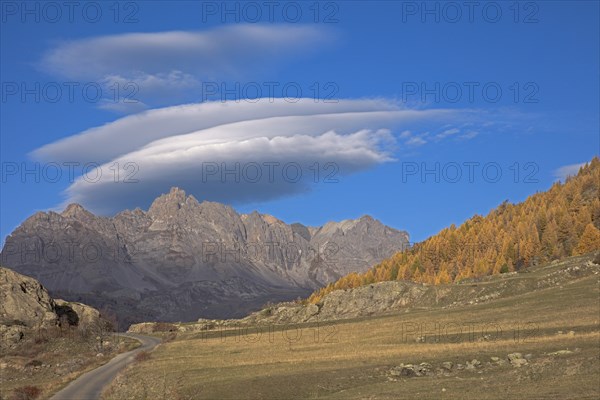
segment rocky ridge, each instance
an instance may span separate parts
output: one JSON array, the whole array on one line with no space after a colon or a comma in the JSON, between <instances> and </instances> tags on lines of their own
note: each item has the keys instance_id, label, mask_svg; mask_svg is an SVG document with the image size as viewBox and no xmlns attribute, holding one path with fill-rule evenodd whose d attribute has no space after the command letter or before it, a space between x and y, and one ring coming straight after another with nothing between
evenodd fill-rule
<instances>
[{"instance_id":1,"label":"rocky ridge","mask_svg":"<svg viewBox=\"0 0 600 400\"><path fill-rule=\"evenodd\" d=\"M283 301L308 295L313 290L353 271L363 271L408 245L408 235L404 232L393 229L368 216L353 220L328 223L321 227L308 227L297 223L287 224L272 216L258 213L240 214L229 206L211 202L201 202L174 187L170 192L157 198L147 210L126 210L112 217L96 216L79 205L71 204L62 213L38 211L7 237L1 256L3 265L39 280L53 296L115 310L123 327L133 322L159 320L168 321L195 320L200 317L215 318L239 318L269 302Z\"/></svg>"}]
</instances>

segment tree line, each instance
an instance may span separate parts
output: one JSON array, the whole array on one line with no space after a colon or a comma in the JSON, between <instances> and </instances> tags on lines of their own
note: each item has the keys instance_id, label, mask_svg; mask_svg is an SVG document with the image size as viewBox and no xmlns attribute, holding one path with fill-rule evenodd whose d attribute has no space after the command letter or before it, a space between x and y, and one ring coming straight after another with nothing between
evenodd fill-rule
<instances>
[{"instance_id":1,"label":"tree line","mask_svg":"<svg viewBox=\"0 0 600 400\"><path fill-rule=\"evenodd\" d=\"M513 204L506 201L485 216L476 215L457 227L453 224L430 238L396 254L363 273L351 273L315 292L309 297L309 302L316 303L333 290L353 288L378 282L396 280L436 284L445 284L482 276L510 272L569 256L584 254L600 249L600 158L594 157L591 162L580 168L576 176L568 177L564 183L556 182L548 191L534 194L521 203Z\"/></svg>"}]
</instances>

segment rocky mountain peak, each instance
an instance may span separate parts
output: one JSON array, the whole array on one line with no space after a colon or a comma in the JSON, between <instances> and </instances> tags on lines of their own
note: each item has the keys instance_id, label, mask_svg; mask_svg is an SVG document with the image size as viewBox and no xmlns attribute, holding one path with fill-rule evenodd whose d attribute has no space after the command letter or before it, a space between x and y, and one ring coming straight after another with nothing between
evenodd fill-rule
<instances>
[{"instance_id":1,"label":"rocky mountain peak","mask_svg":"<svg viewBox=\"0 0 600 400\"><path fill-rule=\"evenodd\" d=\"M172 187L169 192L169 193L161 195L157 200L159 199L163 199L165 201L171 202L184 203L185 202L187 197L185 192L184 190L177 187Z\"/></svg>"},{"instance_id":2,"label":"rocky mountain peak","mask_svg":"<svg viewBox=\"0 0 600 400\"><path fill-rule=\"evenodd\" d=\"M262 214L262 217L265 222L270 225L272 224L279 223L283 223L282 221L275 217L271 215L267 214Z\"/></svg>"},{"instance_id":3,"label":"rocky mountain peak","mask_svg":"<svg viewBox=\"0 0 600 400\"><path fill-rule=\"evenodd\" d=\"M298 223L290 225L272 215L255 212L240 214L229 205L206 201L200 202L177 187L156 198L147 212L138 209L124 211L110 218L95 216L76 204L69 205L61 215L53 212L35 214L8 237L2 255L5 264L19 272L36 277L56 295L68 300L82 300L98 307L119 303L119 313L123 320L158 319L166 317L181 320L197 318L201 315L230 317L271 300L288 300L307 293L351 272L362 272L404 247L408 240L407 234L384 225L368 216L355 220L328 223L325 227L308 227ZM73 261L64 256L56 263L45 257L21 256L18 250L33 239L46 243L94 243L102 257L93 263L75 251Z\"/></svg>"},{"instance_id":4,"label":"rocky mountain peak","mask_svg":"<svg viewBox=\"0 0 600 400\"><path fill-rule=\"evenodd\" d=\"M81 205L77 203L70 203L64 210L60 215L64 217L71 218L75 218L79 219L82 217L93 217L94 215L88 211Z\"/></svg>"},{"instance_id":5,"label":"rocky mountain peak","mask_svg":"<svg viewBox=\"0 0 600 400\"><path fill-rule=\"evenodd\" d=\"M173 186L167 194L163 194L155 199L149 209L147 213L154 217L166 217L175 215L179 209L185 206L188 199L184 190ZM197 200L191 196L189 198L191 202L195 202L197 205Z\"/></svg>"}]
</instances>

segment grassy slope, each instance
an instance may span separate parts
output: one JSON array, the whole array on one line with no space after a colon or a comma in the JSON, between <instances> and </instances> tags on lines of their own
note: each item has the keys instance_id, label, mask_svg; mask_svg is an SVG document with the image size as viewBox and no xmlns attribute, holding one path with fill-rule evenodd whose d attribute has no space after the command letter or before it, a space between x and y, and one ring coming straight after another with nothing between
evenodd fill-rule
<instances>
[{"instance_id":1,"label":"grassy slope","mask_svg":"<svg viewBox=\"0 0 600 400\"><path fill-rule=\"evenodd\" d=\"M280 327L270 333L264 328L261 337L240 331L235 335L209 334L207 338L198 334L183 336L157 349L148 360L138 363L118 379L105 395L105 399L142 398L201 399L293 399L329 398L335 399L464 398L596 398L600 393L600 312L598 274L582 278L565 280L551 288L467 306L409 311L381 317L372 317L321 325L317 338L315 324L288 329ZM474 357L484 363L476 372L453 370L450 374L388 380L388 369L402 363L428 362L436 366L445 361L463 364ZM571 258L560 264L533 269L528 273L513 275L515 287L523 280L536 281L569 266L580 265L585 259ZM504 359L511 352L532 353L530 365L519 368L507 364L499 366L487 363L493 355ZM415 337L423 334L409 330L426 323L426 343L415 343ZM545 354L564 349L574 350L570 355L554 356ZM444 327L441 335L432 333L437 324ZM558 335L558 331L575 331L574 335ZM499 284L496 279L490 278L485 284ZM285 340L296 336L303 333L298 341ZM492 331L490 323L503 332ZM481 340L488 333L488 341Z\"/></svg>"}]
</instances>

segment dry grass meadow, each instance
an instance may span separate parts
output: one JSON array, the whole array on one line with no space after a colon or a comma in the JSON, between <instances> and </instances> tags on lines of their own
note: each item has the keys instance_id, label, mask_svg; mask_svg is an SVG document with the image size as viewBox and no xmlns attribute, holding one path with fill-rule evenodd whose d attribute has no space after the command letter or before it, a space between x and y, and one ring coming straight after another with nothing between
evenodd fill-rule
<instances>
[{"instance_id":1,"label":"dry grass meadow","mask_svg":"<svg viewBox=\"0 0 600 400\"><path fill-rule=\"evenodd\" d=\"M161 345L146 359L127 369L104 394L104 400L139 399L458 399L528 399L547 398L596 399L600 394L600 331L599 274L572 280L551 288L495 300L484 304L424 310L414 309L390 315L330 323L246 328L181 335L174 341ZM390 369L401 364L431 363L433 371L448 360L456 366L450 371L438 371L429 376L390 377ZM515 367L508 362L492 362L491 356L506 360L508 353L520 352L530 358L527 365ZM481 366L472 370L458 367L473 359L480 361ZM534 271L512 279L537 279ZM565 354L548 354L567 349Z\"/></svg>"}]
</instances>

